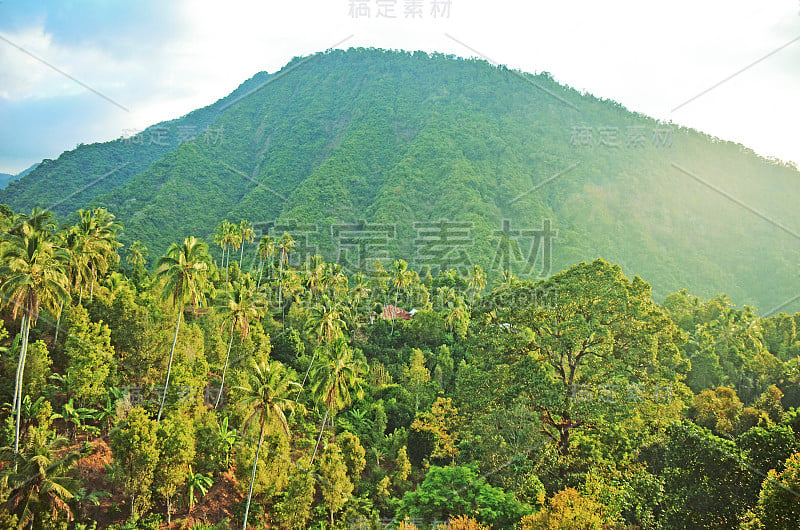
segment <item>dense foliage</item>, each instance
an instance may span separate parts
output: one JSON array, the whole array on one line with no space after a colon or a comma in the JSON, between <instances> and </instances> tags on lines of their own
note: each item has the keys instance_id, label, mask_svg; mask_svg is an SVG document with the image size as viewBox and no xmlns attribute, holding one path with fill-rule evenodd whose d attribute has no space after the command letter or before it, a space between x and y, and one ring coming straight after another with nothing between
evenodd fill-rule
<instances>
[{"instance_id":1,"label":"dense foliage","mask_svg":"<svg viewBox=\"0 0 800 530\"><path fill-rule=\"evenodd\" d=\"M315 257L298 269L291 264L296 245L291 234L248 242L249 222L219 222L216 241L227 263L212 259L205 241L191 237L171 245L153 270L144 268L145 246L138 242L121 249L117 239L122 226L104 208L79 212L76 224L57 227L48 211L21 215L4 209L0 255L2 401L0 445L0 526L37 529L154 528L170 523L186 528L354 528L395 521L398 528L696 528L795 528L800 512L797 491L800 447L800 314L759 317L752 308L737 309L725 295L705 300L680 290L656 304L648 283L603 260L579 263L540 281L519 280L509 273L490 287L480 266L463 276L454 270L422 275L400 259L389 269L347 275L340 265ZM393 306L416 310L408 319L396 317Z\"/></svg>"}]
</instances>

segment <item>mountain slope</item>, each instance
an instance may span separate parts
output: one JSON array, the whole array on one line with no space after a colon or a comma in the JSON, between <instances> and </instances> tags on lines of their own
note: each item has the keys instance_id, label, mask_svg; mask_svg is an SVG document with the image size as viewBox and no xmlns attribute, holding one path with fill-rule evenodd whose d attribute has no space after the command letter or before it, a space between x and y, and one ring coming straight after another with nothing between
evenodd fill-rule
<instances>
[{"instance_id":1,"label":"mountain slope","mask_svg":"<svg viewBox=\"0 0 800 530\"><path fill-rule=\"evenodd\" d=\"M61 214L88 204L106 206L125 223L125 240L142 239L156 257L172 242L190 234L210 238L219 220L249 218L261 231L286 229L326 256L351 262L351 271L364 264L358 259L359 238L385 244L389 256L403 256L417 266L465 266L467 261L480 264L496 278L506 266L519 275L540 276L598 256L622 265L626 275L638 274L653 285L656 298L685 287L703 297L726 291L738 304L752 304L766 312L800 292L798 279L800 215L794 206L800 198L800 175L795 168L762 158L742 146L664 124L556 83L548 74L523 74L477 61L429 54L357 49L324 53L293 61L256 90L238 90L246 97L206 113L207 126L225 132L216 142L199 137L160 152L147 146L84 146L35 171L0 195L0 201L20 210L55 198L43 191L47 177L72 166L93 169L74 181L86 185L101 171L130 160L131 165L57 206ZM558 234L552 241L552 265L545 266L543 238L535 234L549 224ZM437 246L435 222L456 236L462 221L462 242ZM365 234L356 223L360 220L375 224ZM254 246L249 246L245 267L253 260Z\"/></svg>"},{"instance_id":2,"label":"mountain slope","mask_svg":"<svg viewBox=\"0 0 800 530\"><path fill-rule=\"evenodd\" d=\"M45 159L31 170L22 171L19 181L11 182L5 190L0 191L0 202L7 204L16 211L28 211L35 206L45 207L60 215L66 215L83 207L94 198L128 182L134 177L144 171L154 162L175 149L190 136L195 136L213 141L218 134L217 130L209 127L218 114L233 102L266 81L270 75L262 72L243 83L231 94L211 105L194 111L180 118L156 124L135 135L106 142L87 145L81 144L75 149L64 153L56 160Z\"/></svg>"}]
</instances>

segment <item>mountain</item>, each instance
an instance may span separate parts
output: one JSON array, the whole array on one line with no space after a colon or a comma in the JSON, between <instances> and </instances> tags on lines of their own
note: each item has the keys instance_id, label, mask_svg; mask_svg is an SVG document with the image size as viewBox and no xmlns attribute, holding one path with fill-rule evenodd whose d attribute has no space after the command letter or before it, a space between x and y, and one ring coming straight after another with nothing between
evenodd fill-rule
<instances>
[{"instance_id":1,"label":"mountain","mask_svg":"<svg viewBox=\"0 0 800 530\"><path fill-rule=\"evenodd\" d=\"M214 228L222 218L251 220L262 231L280 235L285 228L299 240L298 257L317 251L359 269L363 258L402 256L415 266L463 267L468 263L481 264L495 279L505 267L519 275L542 276L599 256L620 264L627 275L639 275L653 285L656 300L684 287L701 297L726 292L736 303L754 305L765 314L799 293L800 174L794 166L758 156L746 147L632 112L618 104L558 84L548 73L530 74L452 56L368 49L332 50L292 61L276 74L258 73L228 97L182 118L150 127L141 141L125 140L82 146L42 165L0 193L0 201L19 211L47 205L63 216L85 206L104 206L117 215L125 226L124 241L143 240L154 257L189 234L212 240ZM178 131L189 127L204 133L178 142ZM245 267L254 261L254 245L248 245ZM800 309L796 301L779 309Z\"/></svg>"},{"instance_id":2,"label":"mountain","mask_svg":"<svg viewBox=\"0 0 800 530\"><path fill-rule=\"evenodd\" d=\"M13 181L18 180L33 171L37 166L38 168L39 163L35 163L26 169L17 174L10 174L0 173L0 189L5 188L9 183Z\"/></svg>"}]
</instances>

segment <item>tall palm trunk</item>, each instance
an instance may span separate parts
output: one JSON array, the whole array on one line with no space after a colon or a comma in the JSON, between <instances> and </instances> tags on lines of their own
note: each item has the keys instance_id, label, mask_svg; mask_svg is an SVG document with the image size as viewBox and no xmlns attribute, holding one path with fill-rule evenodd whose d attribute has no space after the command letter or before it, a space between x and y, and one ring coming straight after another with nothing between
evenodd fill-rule
<instances>
[{"instance_id":1,"label":"tall palm trunk","mask_svg":"<svg viewBox=\"0 0 800 530\"><path fill-rule=\"evenodd\" d=\"M22 393L24 369L25 365L30 324L30 316L24 311L22 321L23 330L22 333L22 343L16 377L14 401L12 408L15 408L16 412L15 438L14 447L15 454L18 453L21 418L21 409Z\"/></svg>"},{"instance_id":2,"label":"tall palm trunk","mask_svg":"<svg viewBox=\"0 0 800 530\"><path fill-rule=\"evenodd\" d=\"M56 345L58 337L60 325L60 321L62 316L63 310L63 306L64 302L62 301L61 301L56 325L55 334L53 344Z\"/></svg>"},{"instance_id":3,"label":"tall palm trunk","mask_svg":"<svg viewBox=\"0 0 800 530\"><path fill-rule=\"evenodd\" d=\"M227 350L219 392L214 406L215 410L218 406L224 389L224 383L228 364L229 356L231 349L233 338L234 327L234 323L232 321L231 326L229 344Z\"/></svg>"},{"instance_id":4,"label":"tall palm trunk","mask_svg":"<svg viewBox=\"0 0 800 530\"><path fill-rule=\"evenodd\" d=\"M165 385L164 391L158 413L157 422L160 422L164 405L166 398L169 381L174 354L181 319L183 310L182 305L179 310L179 313L175 329L174 337L169 359Z\"/></svg>"},{"instance_id":5,"label":"tall palm trunk","mask_svg":"<svg viewBox=\"0 0 800 530\"><path fill-rule=\"evenodd\" d=\"M314 459L319 445L321 440L322 435L324 431L325 426L329 412L330 408L326 408L326 413L324 417L322 427L320 431L312 457L310 464L313 464Z\"/></svg>"},{"instance_id":6,"label":"tall palm trunk","mask_svg":"<svg viewBox=\"0 0 800 530\"><path fill-rule=\"evenodd\" d=\"M316 347L315 349L312 358L311 362L305 374L299 391L296 398L295 403L296 405L299 401L299 398L302 392L311 368L312 368L315 358L317 354ZM292 411L292 417L294 412L294 408Z\"/></svg>"},{"instance_id":7,"label":"tall palm trunk","mask_svg":"<svg viewBox=\"0 0 800 530\"><path fill-rule=\"evenodd\" d=\"M247 522L252 495L259 454L263 441L265 424L263 415L262 414L260 429L259 442L251 475L251 479L246 506L246 509L244 517L243 530L246 530L247 526Z\"/></svg>"},{"instance_id":8,"label":"tall palm trunk","mask_svg":"<svg viewBox=\"0 0 800 530\"><path fill-rule=\"evenodd\" d=\"M263 268L264 266L264 262L263 258L260 260L259 275L257 283L257 289L260 288L260 283L262 279Z\"/></svg>"},{"instance_id":9,"label":"tall palm trunk","mask_svg":"<svg viewBox=\"0 0 800 530\"><path fill-rule=\"evenodd\" d=\"M244 240L241 245L241 249L240 256L239 265L241 269L242 267L243 256L244 246Z\"/></svg>"},{"instance_id":10,"label":"tall palm trunk","mask_svg":"<svg viewBox=\"0 0 800 530\"><path fill-rule=\"evenodd\" d=\"M285 254L281 256L279 271L279 304L282 310L282 326L285 330L285 310L283 304L282 298L283 280L283 262Z\"/></svg>"},{"instance_id":11,"label":"tall palm trunk","mask_svg":"<svg viewBox=\"0 0 800 530\"><path fill-rule=\"evenodd\" d=\"M226 290L227 292L228 274L228 268L226 264L225 255L226 247L223 247L223 257L222 264L224 269L225 267L226 275ZM229 257L229 249L228 251L228 255ZM229 258L228 257L228 262L229 262Z\"/></svg>"}]
</instances>

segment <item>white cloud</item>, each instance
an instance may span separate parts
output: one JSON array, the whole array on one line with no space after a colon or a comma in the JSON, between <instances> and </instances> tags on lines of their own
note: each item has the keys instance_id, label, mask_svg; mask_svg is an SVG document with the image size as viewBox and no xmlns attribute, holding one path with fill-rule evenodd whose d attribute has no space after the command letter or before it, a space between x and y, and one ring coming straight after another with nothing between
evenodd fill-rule
<instances>
[{"instance_id":1,"label":"white cloud","mask_svg":"<svg viewBox=\"0 0 800 530\"><path fill-rule=\"evenodd\" d=\"M64 139L65 145L117 137L124 129L143 128L153 123L174 118L224 96L259 70L276 71L293 57L323 50L350 35L355 36L341 47L364 46L433 51L469 56L476 54L445 36L449 34L499 62L527 71L549 71L560 81L605 98L614 99L631 109L749 145L759 153L800 161L800 147L793 139L793 127L800 117L796 96L800 87L800 42L792 45L673 113L672 109L800 34L800 8L794 0L772 2L675 0L669 3L614 1L537 2L452 0L450 18L435 19L430 15L431 0L423 0L423 19L404 18L405 0L397 0L397 19L377 19L374 1L370 18L355 19L348 16L350 0L310 0L299 2L184 0L165 5L143 2L140 11L123 19L93 21L78 29L62 30L46 17L32 18L27 25L0 33L131 110L126 113L98 97L91 127L75 124L84 135ZM86 95L84 88L0 41L0 103ZM73 11L59 14L58 20L77 20ZM9 156L0 145L0 167ZM90 131L98 137L85 138Z\"/></svg>"}]
</instances>

